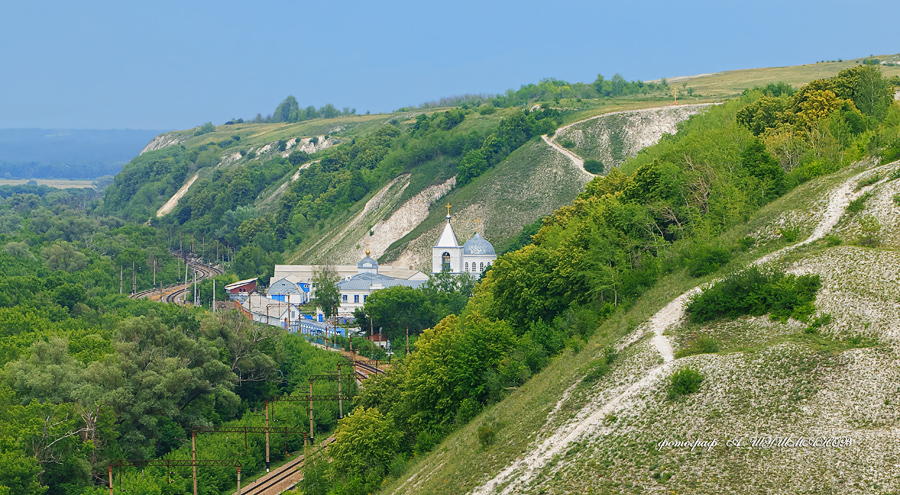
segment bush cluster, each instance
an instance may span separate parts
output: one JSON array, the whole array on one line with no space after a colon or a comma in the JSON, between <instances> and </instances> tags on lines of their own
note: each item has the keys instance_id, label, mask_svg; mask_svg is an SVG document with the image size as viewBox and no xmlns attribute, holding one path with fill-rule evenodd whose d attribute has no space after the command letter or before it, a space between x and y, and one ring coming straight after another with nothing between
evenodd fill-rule
<instances>
[{"instance_id":1,"label":"bush cluster","mask_svg":"<svg viewBox=\"0 0 900 495\"><path fill-rule=\"evenodd\" d=\"M679 370L670 377L670 381L668 395L671 400L676 400L690 394L696 393L700 387L705 378L698 370L688 367Z\"/></svg>"},{"instance_id":2,"label":"bush cluster","mask_svg":"<svg viewBox=\"0 0 900 495\"><path fill-rule=\"evenodd\" d=\"M822 284L819 275L808 275L796 276L773 270L764 270L755 266L729 276L693 298L685 309L692 320L701 323L723 318L735 318L746 315L760 316L769 313L775 318L785 320L789 317L804 321L814 310L814 302L816 293Z\"/></svg>"},{"instance_id":3,"label":"bush cluster","mask_svg":"<svg viewBox=\"0 0 900 495\"><path fill-rule=\"evenodd\" d=\"M584 160L584 167L587 172L594 174L602 174L604 170L605 166L601 161L592 159Z\"/></svg>"},{"instance_id":4,"label":"bush cluster","mask_svg":"<svg viewBox=\"0 0 900 495\"><path fill-rule=\"evenodd\" d=\"M726 249L706 245L696 248L690 257L687 261L687 271L693 277L700 277L714 272L729 262L731 257L730 252Z\"/></svg>"}]
</instances>

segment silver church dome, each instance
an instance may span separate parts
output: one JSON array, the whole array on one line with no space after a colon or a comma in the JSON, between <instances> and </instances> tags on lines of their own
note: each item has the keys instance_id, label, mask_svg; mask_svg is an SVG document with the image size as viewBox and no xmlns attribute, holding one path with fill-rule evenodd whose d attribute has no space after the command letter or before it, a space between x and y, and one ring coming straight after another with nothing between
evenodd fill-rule
<instances>
[{"instance_id":1,"label":"silver church dome","mask_svg":"<svg viewBox=\"0 0 900 495\"><path fill-rule=\"evenodd\" d=\"M463 254L468 255L496 255L495 251L492 245L488 241L481 237L479 233L476 232L474 236L463 244Z\"/></svg>"}]
</instances>

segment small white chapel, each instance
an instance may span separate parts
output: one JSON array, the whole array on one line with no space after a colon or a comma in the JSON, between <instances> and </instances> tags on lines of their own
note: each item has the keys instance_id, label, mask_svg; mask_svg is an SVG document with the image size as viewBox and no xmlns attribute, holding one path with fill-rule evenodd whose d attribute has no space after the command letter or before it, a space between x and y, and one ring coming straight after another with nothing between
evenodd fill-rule
<instances>
[{"instance_id":1,"label":"small white chapel","mask_svg":"<svg viewBox=\"0 0 900 495\"><path fill-rule=\"evenodd\" d=\"M439 273L444 270L448 270L453 274L469 273L477 278L486 269L498 258L490 242L483 238L477 230L473 237L460 246L454 231L451 225L450 204L447 204L446 224L440 237L432 249L432 273Z\"/></svg>"}]
</instances>

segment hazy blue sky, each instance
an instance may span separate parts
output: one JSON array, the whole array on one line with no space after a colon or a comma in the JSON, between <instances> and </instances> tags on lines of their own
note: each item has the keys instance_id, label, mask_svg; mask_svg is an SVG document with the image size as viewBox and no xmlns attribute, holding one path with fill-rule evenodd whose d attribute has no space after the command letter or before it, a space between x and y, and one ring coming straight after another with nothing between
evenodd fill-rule
<instances>
[{"instance_id":1,"label":"hazy blue sky","mask_svg":"<svg viewBox=\"0 0 900 495\"><path fill-rule=\"evenodd\" d=\"M83 1L8 2L0 15L0 127L182 129L210 121L220 124L232 117L252 118L256 113L269 114L283 98L292 93L303 106L330 103L379 113L453 94L501 92L548 76L577 82L620 73L628 79L650 79L745 68L801 64L824 60L900 52L900 1L758 1L754 2L560 1L349 2L251 1Z\"/></svg>"}]
</instances>

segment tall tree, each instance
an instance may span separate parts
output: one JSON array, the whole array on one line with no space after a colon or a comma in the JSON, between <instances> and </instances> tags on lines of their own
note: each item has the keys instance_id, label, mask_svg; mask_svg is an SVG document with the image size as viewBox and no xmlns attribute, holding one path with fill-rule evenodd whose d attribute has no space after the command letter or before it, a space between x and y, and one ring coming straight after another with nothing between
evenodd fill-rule
<instances>
[{"instance_id":1,"label":"tall tree","mask_svg":"<svg viewBox=\"0 0 900 495\"><path fill-rule=\"evenodd\" d=\"M294 96L288 96L283 102L278 105L273 115L273 120L276 122L290 122L299 120L299 106L297 101Z\"/></svg>"},{"instance_id":2,"label":"tall tree","mask_svg":"<svg viewBox=\"0 0 900 495\"><path fill-rule=\"evenodd\" d=\"M330 318L335 314L340 301L340 292L336 285L341 280L333 266L326 264L315 271L311 281L315 289L315 297L317 306L321 309L326 318Z\"/></svg>"}]
</instances>

